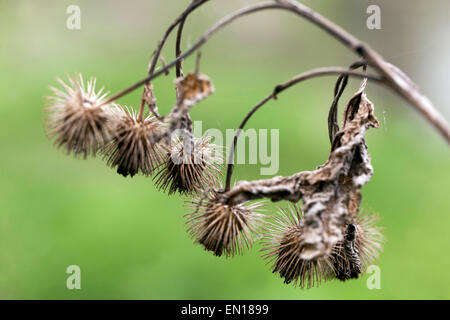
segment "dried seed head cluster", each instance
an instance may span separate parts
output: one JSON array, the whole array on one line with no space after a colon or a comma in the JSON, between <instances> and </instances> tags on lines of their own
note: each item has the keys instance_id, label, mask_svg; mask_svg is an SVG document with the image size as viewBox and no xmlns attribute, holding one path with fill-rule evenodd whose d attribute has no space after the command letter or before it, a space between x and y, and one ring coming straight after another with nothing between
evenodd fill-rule
<instances>
[{"instance_id":1,"label":"dried seed head cluster","mask_svg":"<svg viewBox=\"0 0 450 320\"><path fill-rule=\"evenodd\" d=\"M220 166L223 161L220 148L216 145L211 143L209 137L205 135L198 139L191 137L182 139L178 138L174 139L157 170L157 172L154 177L155 185L160 189L166 191L168 188L168 193L171 194L178 192L181 194L188 194L199 193L209 188L211 189L218 186L218 179L221 173Z\"/></svg>"},{"instance_id":2,"label":"dried seed head cluster","mask_svg":"<svg viewBox=\"0 0 450 320\"><path fill-rule=\"evenodd\" d=\"M373 112L373 105L367 98L364 92L366 81L350 100L345 110L341 130L332 134L332 149L328 161L313 171L300 172L290 177L279 177L251 182L241 181L233 188L222 189L218 181L222 159L221 151L206 135L197 139L192 136L192 123L189 113L190 108L213 92L213 87L208 77L195 73L176 79L177 103L168 117L157 116L156 98L151 83L145 85L139 115L133 110L104 102L105 96L101 91L95 92L95 80L90 80L85 87L82 77L76 80L69 79L69 86L60 80L65 90L54 89L53 103L49 109L51 134L56 136L56 143L74 154L94 155L101 150L109 166L116 169L119 174L132 177L139 173L153 177L156 187L171 194L194 195L199 197L191 203L192 212L186 215L188 232L194 240L216 256L232 257L242 253L251 247L264 222L260 209L262 202L249 204L250 200L266 197L276 200L302 201L303 217L297 207L284 210L263 228L265 258L273 262L273 272L278 273L285 283L292 283L302 288L309 288L331 279L347 280L358 277L378 257L383 239L380 229L376 227L377 216L359 213L361 200L360 188L369 181L373 171L364 138L367 128L379 126ZM143 108L146 103L156 116L143 117ZM170 140L176 130L181 130L182 135Z\"/></svg>"},{"instance_id":3,"label":"dried seed head cluster","mask_svg":"<svg viewBox=\"0 0 450 320\"><path fill-rule=\"evenodd\" d=\"M274 217L272 222L268 223L267 236L264 240L265 245L262 251L267 251L263 256L273 262L273 272L278 274L283 278L285 283L293 283L302 288L308 288L319 285L322 281L326 281L335 278L343 281L357 277L366 270L367 266L371 264L377 259L383 240L380 229L374 225L378 220L377 216L365 213L359 214L356 220L346 226L344 239L336 244L329 255L311 259L302 258L302 254L305 249L304 236L305 223L300 214L289 207L289 209L281 209L279 215Z\"/></svg>"},{"instance_id":4,"label":"dried seed head cluster","mask_svg":"<svg viewBox=\"0 0 450 320\"><path fill-rule=\"evenodd\" d=\"M248 205L243 204L233 205L224 203L220 198L220 194L210 191L210 195L205 202L202 197L192 203L191 207L194 211L186 215L187 221L188 231L195 241L203 246L205 250L213 252L217 256L221 256L232 257L236 255L241 254L253 245L253 234L258 234L258 229L262 222L262 214L258 213L258 209L262 206L261 202Z\"/></svg>"},{"instance_id":5,"label":"dried seed head cluster","mask_svg":"<svg viewBox=\"0 0 450 320\"><path fill-rule=\"evenodd\" d=\"M137 173L141 173L146 176L151 175L162 159L162 147L156 142L158 136L161 132L161 123L155 118L150 116L142 120L137 117L135 113L127 110L122 118L116 124L114 131L114 137L110 143L105 149L105 154L109 165L113 168L117 168L117 172L125 177L129 175L132 177Z\"/></svg>"},{"instance_id":6,"label":"dried seed head cluster","mask_svg":"<svg viewBox=\"0 0 450 320\"><path fill-rule=\"evenodd\" d=\"M273 262L273 272L279 274L286 284L292 283L302 288L310 288L314 286L318 286L321 282L332 278L333 274L331 263L327 257L321 257L317 259L306 259L301 256L305 248L303 227L301 223L301 215L291 207L287 209L280 209L279 216L274 216L272 222L267 223L267 228L266 237L263 238L264 244L263 251L267 251L263 257Z\"/></svg>"},{"instance_id":7,"label":"dried seed head cluster","mask_svg":"<svg viewBox=\"0 0 450 320\"><path fill-rule=\"evenodd\" d=\"M85 86L82 76L77 79L68 78L68 84L58 78L58 82L62 85L63 89L51 88L54 95L49 97L50 105L46 110L48 114L47 128L49 136L55 137L55 144L59 147L64 147L68 153L72 153L75 155L83 155L85 159L89 155L95 156L97 152L107 144L112 136L112 128L116 119L114 109L107 106L97 107L103 101L107 94L102 94L103 88L96 92L95 86L96 84L96 79L90 79Z\"/></svg>"}]
</instances>

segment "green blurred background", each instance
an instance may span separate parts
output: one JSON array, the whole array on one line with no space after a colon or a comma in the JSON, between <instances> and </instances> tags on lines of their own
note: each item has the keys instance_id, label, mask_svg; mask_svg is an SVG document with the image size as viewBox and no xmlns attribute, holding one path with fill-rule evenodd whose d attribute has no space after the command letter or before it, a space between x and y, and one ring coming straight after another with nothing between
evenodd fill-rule
<instances>
[{"instance_id":1,"label":"green blurred background","mask_svg":"<svg viewBox=\"0 0 450 320\"><path fill-rule=\"evenodd\" d=\"M108 91L116 92L145 76L148 60L164 30L187 4L188 0L78 1L0 0L0 298L11 299L382 299L450 299L450 200L450 155L448 145L426 122L403 101L389 91L369 82L368 97L374 102L381 128L368 131L367 140L375 172L372 181L363 188L363 206L381 214L387 242L378 264L381 269L381 290L369 290L366 286L367 276L345 283L331 281L309 291L283 284L261 258L258 244L245 255L233 259L217 258L192 243L185 231L183 216L186 211L183 198L158 192L148 177L123 178L107 167L101 159L77 160L55 148L46 136L42 121L45 99L56 78L80 72L86 77L95 76ZM213 79L216 93L193 109L193 120L203 120L203 128L235 128L249 108L270 92L274 85L298 73L320 66L337 65L346 66L355 60L354 54L314 26L286 12L267 12L242 19L217 34L202 50L201 70ZM449 1L413 1L309 0L303 1L370 44L389 60L410 75L449 120L450 22L448 18ZM280 130L280 176L313 169L327 160L329 148L326 120L335 78L327 77L309 81L293 88L265 106L250 122L248 127ZM191 16L186 25L183 50L193 44L207 27L231 11L257 1L213 0ZM173 72L156 80L155 85L160 111L166 114L174 103ZM67 290L65 269L73 264L81 266L81 290ZM368 30L366 8L371 3L381 7L382 30ZM81 30L68 30L66 9L72 3L81 7ZM234 180L259 178L259 165L240 165L235 170ZM141 89L119 100L130 106L138 105ZM174 40L172 36L163 53L168 62L174 56ZM342 100L341 107L358 85L358 81L352 80ZM193 70L195 57L184 62L185 70Z\"/></svg>"}]
</instances>

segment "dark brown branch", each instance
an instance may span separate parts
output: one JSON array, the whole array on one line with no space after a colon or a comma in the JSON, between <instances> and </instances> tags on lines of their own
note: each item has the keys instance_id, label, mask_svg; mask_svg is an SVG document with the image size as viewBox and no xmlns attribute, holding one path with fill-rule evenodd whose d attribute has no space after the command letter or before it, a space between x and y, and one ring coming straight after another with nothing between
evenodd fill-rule
<instances>
[{"instance_id":1,"label":"dark brown branch","mask_svg":"<svg viewBox=\"0 0 450 320\"><path fill-rule=\"evenodd\" d=\"M186 19L184 19L180 22L179 27L177 32L176 49L176 58L178 58L182 53L181 48L181 44L182 34L184 26ZM176 76L177 78L181 76L182 68L182 62L181 60L177 62L176 67Z\"/></svg>"},{"instance_id":2,"label":"dark brown branch","mask_svg":"<svg viewBox=\"0 0 450 320\"><path fill-rule=\"evenodd\" d=\"M161 41L160 41L157 49L155 54L153 58L152 66L149 71L149 76L150 78L153 74L156 66L156 61L158 60L163 47L168 37L173 30L178 24L183 23L184 25L184 22L188 15L196 9L203 4L209 0L193 0L191 3L181 15L170 25Z\"/></svg>"},{"instance_id":3,"label":"dark brown branch","mask_svg":"<svg viewBox=\"0 0 450 320\"><path fill-rule=\"evenodd\" d=\"M352 180L352 184L362 187L370 178L372 170L366 149L364 137L367 130L371 127L378 127L378 122L374 115L373 105L367 98L364 92L366 80L363 80L361 87L349 102L344 116L343 127L337 136L339 139L338 147L330 153L330 157L326 163L313 171L307 171L296 173L290 176L284 177L276 177L268 179L252 181L240 181L230 190L225 190L223 197L224 201L234 204L265 197L272 199L272 201L287 200L296 202L311 191L311 187L315 185L320 189L322 187L319 182L324 179L331 181L342 179L341 172L347 174L349 170L356 169L347 163L349 161L360 161L361 164L366 167L364 170L356 170L360 178ZM361 158L355 157L354 154L362 151ZM354 109L357 113L347 112L348 109ZM346 183L345 179L340 183ZM334 188L335 184L329 185Z\"/></svg>"},{"instance_id":4,"label":"dark brown branch","mask_svg":"<svg viewBox=\"0 0 450 320\"><path fill-rule=\"evenodd\" d=\"M182 61L193 53L204 44L205 44L210 37L223 27L227 25L239 17L263 10L276 8L281 9L284 7L279 4L271 2L269 3L265 3L252 6L237 11L224 18L218 22L209 29L205 33L195 44L176 59L167 64L167 66L157 71L127 88L116 94L112 96L108 99L98 106L106 105L131 92L135 90L143 85L148 82L156 78L165 72L169 69L175 66L178 62Z\"/></svg>"},{"instance_id":5,"label":"dark brown branch","mask_svg":"<svg viewBox=\"0 0 450 320\"><path fill-rule=\"evenodd\" d=\"M276 86L272 93L267 96L251 109L247 115L243 119L235 133L232 144L230 148L230 152L228 160L225 187L226 192L230 190L231 184L231 179L234 166L234 155L238 138L241 132L248 121L256 111L269 101L277 98L277 95L289 88L305 80L320 76L331 75L346 75L361 78L367 78L377 82L381 82L384 80L376 76L366 74L340 67L328 67L324 68L320 68L299 74L288 81Z\"/></svg>"}]
</instances>

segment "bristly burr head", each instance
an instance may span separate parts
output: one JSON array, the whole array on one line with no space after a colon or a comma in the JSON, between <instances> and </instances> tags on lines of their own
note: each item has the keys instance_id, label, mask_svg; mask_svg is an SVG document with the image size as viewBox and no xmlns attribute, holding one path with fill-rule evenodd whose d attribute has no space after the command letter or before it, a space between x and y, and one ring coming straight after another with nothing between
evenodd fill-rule
<instances>
[{"instance_id":1,"label":"bristly burr head","mask_svg":"<svg viewBox=\"0 0 450 320\"><path fill-rule=\"evenodd\" d=\"M302 288L309 288L320 285L321 282L331 279L334 275L331 264L327 256L307 260L300 256L304 248L303 233L303 228L301 224L302 215L291 207L287 209L279 209L279 215L273 217L272 220L266 223L265 237L263 239L264 246L262 250L267 252L262 256L273 263L272 269L274 273L278 273L286 284L292 283Z\"/></svg>"},{"instance_id":2,"label":"bristly burr head","mask_svg":"<svg viewBox=\"0 0 450 320\"><path fill-rule=\"evenodd\" d=\"M54 142L58 148L62 147L66 149L68 153L72 153L76 156L81 155L85 158L89 155L95 156L99 150L107 144L112 137L112 128L117 117L116 114L117 111L114 106L108 105L96 107L103 102L107 94L103 92L103 88L96 92L95 88L96 82L95 78L91 78L85 85L81 74L77 79L73 79L68 76L68 84L58 78L58 82L62 85L63 89L51 87L54 95L49 97L50 105L45 109L48 118L47 125L48 136L56 138Z\"/></svg>"},{"instance_id":3,"label":"bristly burr head","mask_svg":"<svg viewBox=\"0 0 450 320\"><path fill-rule=\"evenodd\" d=\"M181 194L191 194L203 192L204 190L216 188L219 184L218 179L221 173L220 169L223 159L218 146L214 144L210 143L210 138L205 135L197 139L195 138L177 138L173 140L161 163L157 169L154 179L156 186L160 189L165 191L168 189L168 195L178 192Z\"/></svg>"},{"instance_id":4,"label":"bristly burr head","mask_svg":"<svg viewBox=\"0 0 450 320\"><path fill-rule=\"evenodd\" d=\"M222 256L231 257L242 254L245 250L251 248L253 243L253 234L258 234L258 228L262 223L263 214L258 213L258 209L262 206L261 202L248 205L242 204L236 205L232 205L222 202L219 193L215 192L210 192L209 196L205 201L201 198L193 202L191 206L194 211L186 215L187 219L188 232L195 241L203 246L205 250L213 252L217 256Z\"/></svg>"},{"instance_id":5,"label":"bristly burr head","mask_svg":"<svg viewBox=\"0 0 450 320\"><path fill-rule=\"evenodd\" d=\"M129 175L132 177L136 174L141 173L147 176L151 175L160 162L164 151L160 144L156 142L156 138L161 132L161 124L158 119L150 116L141 121L133 111L126 110L122 118L116 123L114 130L114 137L104 151L109 166L113 168L117 168L117 172L125 177Z\"/></svg>"}]
</instances>

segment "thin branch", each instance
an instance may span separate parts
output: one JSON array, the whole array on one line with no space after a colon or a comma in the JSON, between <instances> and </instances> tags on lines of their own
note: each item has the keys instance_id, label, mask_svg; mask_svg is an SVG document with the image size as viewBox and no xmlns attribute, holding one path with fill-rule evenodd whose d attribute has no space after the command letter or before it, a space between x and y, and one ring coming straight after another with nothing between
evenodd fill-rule
<instances>
[{"instance_id":1,"label":"thin branch","mask_svg":"<svg viewBox=\"0 0 450 320\"><path fill-rule=\"evenodd\" d=\"M240 124L235 133L230 150L227 167L227 170L225 186L225 192L229 192L231 185L231 178L234 166L234 155L238 138L241 132L248 121L253 115L253 114L269 101L277 98L278 94L291 87L305 80L320 76L333 75L337 74L369 79L378 82L383 82L383 79L377 76L370 75L345 68L339 67L325 67L323 68L319 68L306 72L302 73L283 83L276 86L272 93L271 93L263 99L249 111Z\"/></svg>"},{"instance_id":2,"label":"thin branch","mask_svg":"<svg viewBox=\"0 0 450 320\"><path fill-rule=\"evenodd\" d=\"M181 43L183 31L185 23L187 17L185 17L180 23L178 27L177 34L176 42L175 57L178 58L179 58L182 53L181 48ZM181 60L177 62L176 67L176 76L177 78L181 76L182 72L182 62Z\"/></svg>"},{"instance_id":3,"label":"thin branch","mask_svg":"<svg viewBox=\"0 0 450 320\"><path fill-rule=\"evenodd\" d=\"M366 60L368 64L377 70L383 78L386 78L391 89L404 98L436 128L450 145L450 126L444 117L437 111L428 98L421 94L412 80L408 77L399 69L386 62L384 58L377 52L369 46L361 41L345 30L306 6L294 0L276 0L280 3L288 6L296 13L315 24L342 42L356 53Z\"/></svg>"},{"instance_id":4,"label":"thin branch","mask_svg":"<svg viewBox=\"0 0 450 320\"><path fill-rule=\"evenodd\" d=\"M384 78L385 78L391 89L410 103L412 107L420 113L438 130L448 143L450 143L450 126L446 120L434 107L428 99L419 92L413 82L402 72L397 68L386 62L377 52L361 41L334 23L302 4L294 0L278 0L275 2L257 4L237 11L225 17L208 30L191 48L174 60L161 70L149 76L105 101L102 105L108 104L120 97L134 90L147 82L158 76L184 59L195 51L207 41L215 32L239 17L264 10L269 9L282 9L290 11L308 20L318 26L337 39L360 56Z\"/></svg>"},{"instance_id":5,"label":"thin branch","mask_svg":"<svg viewBox=\"0 0 450 320\"><path fill-rule=\"evenodd\" d=\"M347 85L349 76L347 75L340 75L337 80L335 87L333 100L329 111L328 120L328 127L329 137L330 143L332 143L335 135L339 130L339 126L337 122L338 104L339 100L345 89ZM359 61L350 65L348 69L356 69L362 66L365 73L367 69L367 64L363 61Z\"/></svg>"},{"instance_id":6,"label":"thin branch","mask_svg":"<svg viewBox=\"0 0 450 320\"><path fill-rule=\"evenodd\" d=\"M164 45L168 37L175 27L183 21L185 20L188 15L196 9L203 4L209 0L193 0L191 3L181 15L170 25L161 41L160 42L155 55L153 59L154 64L153 62L151 69L149 71L149 76L151 76L154 72L156 64L156 62L159 58L159 56Z\"/></svg>"}]
</instances>

